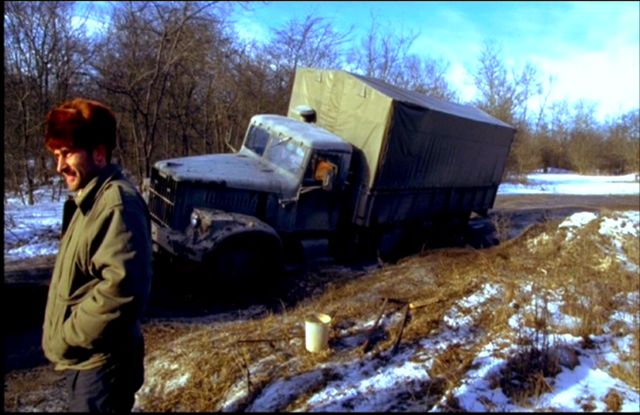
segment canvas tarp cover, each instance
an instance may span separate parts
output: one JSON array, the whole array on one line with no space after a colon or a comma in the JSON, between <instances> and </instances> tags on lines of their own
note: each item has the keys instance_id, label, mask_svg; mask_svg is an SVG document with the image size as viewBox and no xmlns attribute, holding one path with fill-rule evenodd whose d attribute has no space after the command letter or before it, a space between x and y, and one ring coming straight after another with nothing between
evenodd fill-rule
<instances>
[{"instance_id":1,"label":"canvas tarp cover","mask_svg":"<svg viewBox=\"0 0 640 415\"><path fill-rule=\"evenodd\" d=\"M369 170L367 180L369 191L381 192L406 191L452 187L498 187L514 135L512 127L473 107L446 102L418 93L397 88L378 80L337 70L324 70L302 68L297 70L289 106L289 117L295 117L294 108L300 105L311 106L316 112L317 124L348 141L362 152Z\"/></svg>"}]
</instances>

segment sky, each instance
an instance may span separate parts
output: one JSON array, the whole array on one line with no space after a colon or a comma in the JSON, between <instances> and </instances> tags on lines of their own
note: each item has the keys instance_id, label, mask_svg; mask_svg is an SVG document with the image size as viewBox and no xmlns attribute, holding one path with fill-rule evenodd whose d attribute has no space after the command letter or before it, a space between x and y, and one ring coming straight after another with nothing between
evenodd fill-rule
<instances>
[{"instance_id":1,"label":"sky","mask_svg":"<svg viewBox=\"0 0 640 415\"><path fill-rule=\"evenodd\" d=\"M640 108L640 2L477 2L339 1L288 1L284 2L250 2L248 8L237 8L232 16L238 36L263 41L269 38L271 29L280 27L292 19L302 19L308 15L325 17L340 31L353 26L356 39L367 33L374 15L381 28L400 34L420 33L410 52L449 63L448 79L463 101L470 102L475 96L476 90L473 84L473 73L477 70L479 55L486 41L501 49L504 62L510 69L520 72L528 62L537 68L549 94L548 103L566 100L571 107L580 100L596 107L596 116L600 121ZM531 102L532 108L538 108L543 101L543 97Z\"/></svg>"},{"instance_id":2,"label":"sky","mask_svg":"<svg viewBox=\"0 0 640 415\"><path fill-rule=\"evenodd\" d=\"M560 351L561 372L546 380L552 387L530 405L522 405L506 397L500 388L492 384L492 376L503 370L508 359L519 350L510 335L535 337L523 323L524 313L536 309L543 301L538 290L525 286L520 289L529 291L530 302L518 308L509 321L513 334L504 333L486 342L474 332L474 323L485 307L502 298L504 286L488 282L478 290L459 300L445 315L440 328L427 338L403 348L395 355L365 356L355 362L327 361L314 370L269 382L244 411L271 412L287 406L296 397L313 390L309 397L298 404L303 412L351 412L424 411L426 402L406 397L414 392L421 396L425 384L429 381L427 368L434 364L433 353L457 345L483 344L459 385L451 392L465 412L527 412L552 409L563 412L607 412L606 397L614 390L622 399L621 412L636 412L640 407L639 392L602 368L619 363L618 353L631 355L635 346L631 335L617 336L615 326L637 327L639 293L629 293L616 300L624 306L610 316L603 332L589 335L594 345L584 348L582 338L560 330L551 334L552 345ZM9 197L5 206L5 261L56 252L62 201L52 202L48 192L42 188L36 195L38 202L35 206L24 206L16 197ZM135 412L167 391L187 386L192 374L179 368L193 367L180 359L191 359L188 340L199 335L225 336L212 325L226 320L226 315L201 317L204 326L147 356L145 383L137 395ZM557 231L565 234L564 250L586 225L596 222L604 258L610 258L633 272L638 273L638 258L627 257L624 237L636 241L640 235L640 211L608 211L602 213L576 212L560 223ZM530 174L529 187L503 183L498 192L502 194L533 192L583 194L587 187L593 194L639 194L640 188L634 175L612 177L554 174ZM580 320L564 313L562 296L547 292L544 302L549 312L548 319L561 327L573 327ZM35 389L29 392L40 398L22 397L20 411L62 411L59 399L41 399L43 391ZM333 336L345 345L362 340L357 333L369 330L375 322L363 321L351 328L336 330ZM228 392L221 410L235 412L242 404L246 388L243 380ZM380 324L393 328L399 324L402 314L394 313L384 317ZM269 362L257 361L248 368L253 375ZM447 411L445 400L435 404L433 412ZM544 234L529 242L532 249L548 235ZM294 338L290 346L302 348L303 339ZM243 311L248 315L265 312L254 307ZM47 396L60 396L61 391L47 390ZM286 321L286 312L281 323L295 325L301 322ZM327 370L336 375L327 381L324 374Z\"/></svg>"}]
</instances>

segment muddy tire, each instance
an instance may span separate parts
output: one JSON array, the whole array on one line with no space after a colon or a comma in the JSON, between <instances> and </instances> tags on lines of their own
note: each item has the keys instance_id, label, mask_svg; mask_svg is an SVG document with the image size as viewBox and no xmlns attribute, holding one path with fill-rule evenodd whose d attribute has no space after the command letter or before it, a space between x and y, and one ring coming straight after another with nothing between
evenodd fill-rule
<instances>
[{"instance_id":1,"label":"muddy tire","mask_svg":"<svg viewBox=\"0 0 640 415\"><path fill-rule=\"evenodd\" d=\"M206 289L215 299L226 299L251 300L269 296L279 287L283 272L283 257L282 246L276 241L261 237L241 237L224 242L203 264L203 274L201 278L205 281Z\"/></svg>"},{"instance_id":2,"label":"muddy tire","mask_svg":"<svg viewBox=\"0 0 640 415\"><path fill-rule=\"evenodd\" d=\"M301 241L293 238L283 239L283 257L285 262L289 263L302 264L305 260L304 247Z\"/></svg>"},{"instance_id":3,"label":"muddy tire","mask_svg":"<svg viewBox=\"0 0 640 415\"><path fill-rule=\"evenodd\" d=\"M354 227L349 227L333 235L328 239L329 247L329 255L333 257L337 263L350 263L356 261L376 259L377 237L372 231L364 229L358 229Z\"/></svg>"},{"instance_id":4,"label":"muddy tire","mask_svg":"<svg viewBox=\"0 0 640 415\"><path fill-rule=\"evenodd\" d=\"M378 257L384 262L391 263L395 263L402 258L419 252L423 235L420 225L418 224L413 227L396 227L380 232L380 236L378 239Z\"/></svg>"}]
</instances>

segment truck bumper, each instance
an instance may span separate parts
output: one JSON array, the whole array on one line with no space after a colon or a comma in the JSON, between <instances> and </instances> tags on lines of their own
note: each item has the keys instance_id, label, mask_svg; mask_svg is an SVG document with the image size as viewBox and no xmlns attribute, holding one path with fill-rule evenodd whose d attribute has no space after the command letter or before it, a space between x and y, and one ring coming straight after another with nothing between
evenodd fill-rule
<instances>
[{"instance_id":1,"label":"truck bumper","mask_svg":"<svg viewBox=\"0 0 640 415\"><path fill-rule=\"evenodd\" d=\"M201 262L203 258L203 253L190 248L191 244L189 235L185 233L172 230L168 228L159 225L152 221L151 226L151 235L153 243L153 249L155 253L165 252L172 256L183 258L198 262Z\"/></svg>"},{"instance_id":2,"label":"truck bumper","mask_svg":"<svg viewBox=\"0 0 640 415\"><path fill-rule=\"evenodd\" d=\"M278 244L281 248L281 239L274 229L265 223L254 217L237 213L231 213L213 209L195 208L194 211L200 216L201 226L188 226L185 231L177 231L160 225L152 220L151 232L152 240L155 246L153 250L162 250L173 256L197 262L202 262L223 244L228 238L240 235L255 235L260 234L268 236L270 240Z\"/></svg>"}]
</instances>

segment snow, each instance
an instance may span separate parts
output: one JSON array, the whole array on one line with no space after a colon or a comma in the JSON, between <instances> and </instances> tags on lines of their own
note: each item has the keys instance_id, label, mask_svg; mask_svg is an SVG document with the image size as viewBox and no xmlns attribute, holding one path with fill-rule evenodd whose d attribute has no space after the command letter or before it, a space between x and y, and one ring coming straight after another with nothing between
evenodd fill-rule
<instances>
[{"instance_id":1,"label":"snow","mask_svg":"<svg viewBox=\"0 0 640 415\"><path fill-rule=\"evenodd\" d=\"M36 256L43 256L56 255L58 248L58 236L61 230L63 201L59 200L51 201L51 193L49 189L37 189L34 195L35 205L31 206L23 204L20 198L14 197L7 198L4 205L4 219L5 223L4 234L4 262L22 260ZM67 197L67 193L63 192L62 197Z\"/></svg>"},{"instance_id":2,"label":"snow","mask_svg":"<svg viewBox=\"0 0 640 415\"><path fill-rule=\"evenodd\" d=\"M605 325L610 331L592 336L593 344L585 348L582 338L569 333L577 322L575 317L563 314L562 292L540 292L529 286L520 287L529 300L509 320L512 331L487 339L477 333L474 324L482 305L501 299L505 287L492 283L460 300L447 312L439 330L420 342L401 349L397 354L350 362L325 363L313 371L270 382L245 410L259 412L276 411L296 396L312 391L300 410L312 412L350 412L423 411L428 408L435 412L449 411L446 401L425 403L423 392L431 380L427 371L434 363L434 355L453 346L480 349L465 376L448 397L455 397L461 410L475 412L528 412L543 410L574 412L608 411L604 398L614 390L621 398L623 412L637 412L640 408L640 391L607 373L606 366L625 363L618 359L620 352L631 354L637 346L630 335L617 335L613 328L620 324L637 329L640 312L637 306L640 300L640 293L621 294L615 300L631 305L612 314ZM543 301L543 296L547 318L557 330L547 340L557 346L561 370L557 375L544 379L551 387L535 402L526 404L507 397L492 379L504 369L510 356L517 348L513 333L530 334L521 321L525 311L539 310ZM51 201L46 190L36 193L37 205L25 206L17 199L9 197L5 203L5 262L24 259L36 255L53 255L57 249L57 237L61 223L62 201ZM528 175L528 185L504 183L500 186L498 194L535 193L557 193L603 195L631 195L640 193L637 175L619 176L581 176L574 174L536 174ZM568 217L558 227L566 233L567 242L574 237L579 228L599 222L599 234L611 243L603 243L602 248L610 262L616 260L633 272L638 273L638 258L629 258L624 246L628 238L638 238L640 234L640 211L615 211L606 213L578 212ZM148 369L169 368L174 375L173 380L164 385L157 385L150 378L138 395L183 388L191 377L174 364L156 357ZM221 411L233 411L242 394L242 384L230 391ZM256 362L252 370L270 362ZM374 322L359 322L364 328ZM533 244L544 244L542 239Z\"/></svg>"},{"instance_id":3,"label":"snow","mask_svg":"<svg viewBox=\"0 0 640 415\"><path fill-rule=\"evenodd\" d=\"M638 174L633 174L617 176L591 176L568 173L535 173L527 176L527 184L508 183L504 183L499 186L498 194L559 194L582 195L631 195L640 193L640 183L638 180Z\"/></svg>"}]
</instances>

